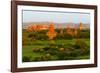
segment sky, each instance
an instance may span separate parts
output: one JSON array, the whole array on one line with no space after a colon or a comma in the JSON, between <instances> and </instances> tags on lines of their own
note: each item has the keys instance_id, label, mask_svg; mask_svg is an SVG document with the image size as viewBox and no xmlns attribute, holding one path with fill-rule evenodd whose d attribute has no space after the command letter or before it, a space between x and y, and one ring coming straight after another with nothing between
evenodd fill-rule
<instances>
[{"instance_id":1,"label":"sky","mask_svg":"<svg viewBox=\"0 0 100 73\"><path fill-rule=\"evenodd\" d=\"M48 22L61 23L70 23L68 22L75 23L81 23L79 22L85 23L89 23L90 21L90 14L88 13L78 13L72 12L74 13L70 12L63 12L49 11L37 11L33 10L27 11L29 10L24 10L22 11L23 19L23 23L30 22Z\"/></svg>"}]
</instances>

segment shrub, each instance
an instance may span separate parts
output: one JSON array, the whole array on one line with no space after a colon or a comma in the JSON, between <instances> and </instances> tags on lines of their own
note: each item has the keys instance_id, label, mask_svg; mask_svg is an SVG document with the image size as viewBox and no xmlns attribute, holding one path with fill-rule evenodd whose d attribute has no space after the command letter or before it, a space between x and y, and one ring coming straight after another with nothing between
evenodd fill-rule
<instances>
[{"instance_id":1,"label":"shrub","mask_svg":"<svg viewBox=\"0 0 100 73\"><path fill-rule=\"evenodd\" d=\"M52 60L51 56L52 55L48 53L48 54L43 55L39 57L35 57L32 61L47 61Z\"/></svg>"},{"instance_id":2,"label":"shrub","mask_svg":"<svg viewBox=\"0 0 100 73\"><path fill-rule=\"evenodd\" d=\"M50 49L49 47L44 47L43 50L46 51Z\"/></svg>"},{"instance_id":3,"label":"shrub","mask_svg":"<svg viewBox=\"0 0 100 73\"><path fill-rule=\"evenodd\" d=\"M22 60L24 61L22 62L30 62L30 57L26 56L23 56Z\"/></svg>"},{"instance_id":4,"label":"shrub","mask_svg":"<svg viewBox=\"0 0 100 73\"><path fill-rule=\"evenodd\" d=\"M41 57L36 57L31 61L41 61Z\"/></svg>"},{"instance_id":5,"label":"shrub","mask_svg":"<svg viewBox=\"0 0 100 73\"><path fill-rule=\"evenodd\" d=\"M76 49L73 53L73 54L80 55L84 55L88 54L89 55L90 54L90 50L88 45L85 41L84 43L84 40L83 40L77 39L79 40L76 40L75 44L72 46Z\"/></svg>"},{"instance_id":6,"label":"shrub","mask_svg":"<svg viewBox=\"0 0 100 73\"><path fill-rule=\"evenodd\" d=\"M74 45L72 46L76 49L87 49L88 48L88 44L87 46L86 42L83 41L85 40L77 39Z\"/></svg>"},{"instance_id":7,"label":"shrub","mask_svg":"<svg viewBox=\"0 0 100 73\"><path fill-rule=\"evenodd\" d=\"M44 50L45 49L39 48L33 48L33 52L43 52Z\"/></svg>"},{"instance_id":8,"label":"shrub","mask_svg":"<svg viewBox=\"0 0 100 73\"><path fill-rule=\"evenodd\" d=\"M30 38L34 37L34 36L32 33L27 36Z\"/></svg>"},{"instance_id":9,"label":"shrub","mask_svg":"<svg viewBox=\"0 0 100 73\"><path fill-rule=\"evenodd\" d=\"M63 48L59 48L60 53L61 52L65 51L65 49Z\"/></svg>"}]
</instances>

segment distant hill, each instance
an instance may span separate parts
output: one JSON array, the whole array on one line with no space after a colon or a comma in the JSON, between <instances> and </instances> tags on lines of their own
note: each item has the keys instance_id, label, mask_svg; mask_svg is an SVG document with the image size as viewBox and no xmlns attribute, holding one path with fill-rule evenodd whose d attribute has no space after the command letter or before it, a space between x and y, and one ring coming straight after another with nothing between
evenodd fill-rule
<instances>
[{"instance_id":1,"label":"distant hill","mask_svg":"<svg viewBox=\"0 0 100 73\"><path fill-rule=\"evenodd\" d=\"M81 23L53 23L55 24L55 28L65 28L69 26L70 24L70 28L79 27L79 24ZM27 26L36 25L48 25L52 22L29 22L27 23L23 23L23 29L27 29L29 27ZM88 23L83 23L83 27L86 29L89 29L90 28L90 24Z\"/></svg>"}]
</instances>

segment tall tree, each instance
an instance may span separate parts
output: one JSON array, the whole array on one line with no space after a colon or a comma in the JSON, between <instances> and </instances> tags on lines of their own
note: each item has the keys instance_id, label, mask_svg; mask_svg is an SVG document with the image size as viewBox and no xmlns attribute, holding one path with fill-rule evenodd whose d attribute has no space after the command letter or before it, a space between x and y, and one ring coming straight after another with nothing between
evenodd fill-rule
<instances>
[{"instance_id":1,"label":"tall tree","mask_svg":"<svg viewBox=\"0 0 100 73\"><path fill-rule=\"evenodd\" d=\"M69 35L73 36L73 32L69 24L66 29L67 34L69 34Z\"/></svg>"},{"instance_id":2,"label":"tall tree","mask_svg":"<svg viewBox=\"0 0 100 73\"><path fill-rule=\"evenodd\" d=\"M83 29L83 25L84 24L80 23L79 28L81 31Z\"/></svg>"},{"instance_id":3,"label":"tall tree","mask_svg":"<svg viewBox=\"0 0 100 73\"><path fill-rule=\"evenodd\" d=\"M49 30L46 35L47 35L50 40L51 40L55 37L57 36L57 32L55 30L54 23L51 23L49 27Z\"/></svg>"}]
</instances>

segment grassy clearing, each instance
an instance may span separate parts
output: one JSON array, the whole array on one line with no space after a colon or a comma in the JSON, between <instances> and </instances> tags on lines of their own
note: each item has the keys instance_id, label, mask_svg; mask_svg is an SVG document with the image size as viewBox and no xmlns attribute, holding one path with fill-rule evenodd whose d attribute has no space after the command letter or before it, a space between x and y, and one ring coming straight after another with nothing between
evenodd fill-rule
<instances>
[{"instance_id":1,"label":"grassy clearing","mask_svg":"<svg viewBox=\"0 0 100 73\"><path fill-rule=\"evenodd\" d=\"M27 56L31 58L31 60L35 58L35 57L39 57L44 56L44 52L46 51L42 52L34 52L33 49L36 49L41 48L41 49L45 47L49 46L50 42L49 40L36 40L31 43L34 45L24 45L22 48L22 56ZM63 44L64 46L65 47L69 46L70 44L73 45L75 43L76 39L69 40L65 40L61 39L63 40L55 40L54 44L56 45L60 45ZM88 59L90 57L89 54L87 55L79 56L74 59ZM88 39L81 39L85 41L88 46L90 45L90 40ZM56 59L56 55L54 55L51 57L55 60ZM67 48L65 48L65 49L66 49ZM53 51L52 50L52 52L53 52ZM63 56L62 55L62 57L63 57Z\"/></svg>"}]
</instances>

